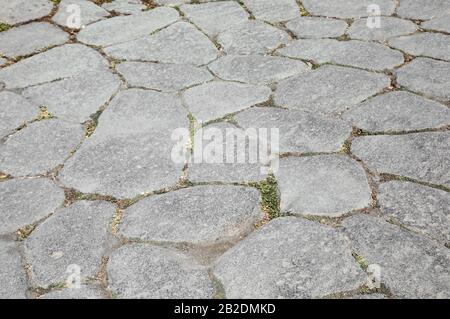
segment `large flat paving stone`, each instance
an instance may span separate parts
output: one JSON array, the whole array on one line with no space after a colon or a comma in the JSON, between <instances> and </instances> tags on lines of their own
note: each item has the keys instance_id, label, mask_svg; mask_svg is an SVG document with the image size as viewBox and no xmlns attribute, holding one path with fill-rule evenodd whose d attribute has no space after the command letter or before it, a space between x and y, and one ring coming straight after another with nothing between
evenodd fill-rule
<instances>
[{"instance_id":1,"label":"large flat paving stone","mask_svg":"<svg viewBox=\"0 0 450 319\"><path fill-rule=\"evenodd\" d=\"M275 219L258 231L253 233L223 255L218 261L213 272L223 284L227 298L314 298L328 295L335 292L346 291L356 289L365 282L365 276L352 257L349 245L346 239L334 229L314 222L292 217Z\"/></svg>"},{"instance_id":2,"label":"large flat paving stone","mask_svg":"<svg viewBox=\"0 0 450 319\"><path fill-rule=\"evenodd\" d=\"M14 179L5 181L0 183L0 234L8 234L14 232L20 228L38 221L46 216L50 214L64 202L64 191L56 186L53 182L47 179L40 178L38 179Z\"/></svg>"},{"instance_id":3,"label":"large flat paving stone","mask_svg":"<svg viewBox=\"0 0 450 319\"><path fill-rule=\"evenodd\" d=\"M109 16L108 12L95 4L91 1L83 0L62 0L59 4L56 14L52 17L52 21L59 25L70 28L75 29L81 29L90 24L97 21L104 19ZM76 13L80 13L79 17L79 21L73 18Z\"/></svg>"},{"instance_id":4,"label":"large flat paving stone","mask_svg":"<svg viewBox=\"0 0 450 319\"><path fill-rule=\"evenodd\" d=\"M386 173L404 176L423 181L450 187L450 146L448 142L450 137L450 132L431 132L429 133L419 133L403 135L385 136L368 136L355 139L352 145L352 152L366 163L370 169L380 173Z\"/></svg>"},{"instance_id":5,"label":"large flat paving stone","mask_svg":"<svg viewBox=\"0 0 450 319\"><path fill-rule=\"evenodd\" d=\"M126 14L138 14L142 12L147 7L139 0L115 0L113 1L102 4L102 8L111 12Z\"/></svg>"},{"instance_id":6,"label":"large flat paving stone","mask_svg":"<svg viewBox=\"0 0 450 319\"><path fill-rule=\"evenodd\" d=\"M27 281L17 243L0 240L0 258L2 261L0 264L0 298L5 299L26 299Z\"/></svg>"},{"instance_id":7,"label":"large flat paving stone","mask_svg":"<svg viewBox=\"0 0 450 319\"><path fill-rule=\"evenodd\" d=\"M250 10L256 19L263 20L271 22L278 22L287 21L296 18L300 16L300 9L295 0L279 0L275 2L271 0L243 0L244 5Z\"/></svg>"},{"instance_id":8,"label":"large flat paving stone","mask_svg":"<svg viewBox=\"0 0 450 319\"><path fill-rule=\"evenodd\" d=\"M39 110L38 105L31 103L23 97L17 94L5 91L0 93L0 137L4 137L9 133L18 128L28 121L30 121L38 116Z\"/></svg>"},{"instance_id":9,"label":"large flat paving stone","mask_svg":"<svg viewBox=\"0 0 450 319\"><path fill-rule=\"evenodd\" d=\"M52 120L46 120L33 123L11 136L2 144L0 144L0 170L14 176L20 176L44 174L61 164L69 157L71 153L84 138L84 132L81 125L67 123L59 120L54 119Z\"/></svg>"},{"instance_id":10,"label":"large flat paving stone","mask_svg":"<svg viewBox=\"0 0 450 319\"><path fill-rule=\"evenodd\" d=\"M82 280L96 275L100 268L102 257L106 254L108 235L107 229L115 210L115 206L110 203L101 201L79 201L56 213L37 227L25 241L25 257L32 267L32 279L40 286L47 286L53 283L65 283L72 270L77 268L71 265L79 266Z\"/></svg>"},{"instance_id":11,"label":"large flat paving stone","mask_svg":"<svg viewBox=\"0 0 450 319\"><path fill-rule=\"evenodd\" d=\"M345 32L348 27L347 23L341 20L333 19L322 17L299 17L286 23L286 27L290 30L299 38L332 38L342 36Z\"/></svg>"},{"instance_id":12,"label":"large flat paving stone","mask_svg":"<svg viewBox=\"0 0 450 319\"><path fill-rule=\"evenodd\" d=\"M396 5L394 0L319 0L302 0L302 3L307 11L312 14L330 17L345 18L354 18L365 17L369 15L368 8L370 5L375 4L380 7L381 14L387 16L394 13Z\"/></svg>"},{"instance_id":13,"label":"large flat paving stone","mask_svg":"<svg viewBox=\"0 0 450 319\"><path fill-rule=\"evenodd\" d=\"M431 30L443 32L450 33L450 12L446 15L445 15L431 19L431 20L423 22L420 26L424 29Z\"/></svg>"},{"instance_id":14,"label":"large flat paving stone","mask_svg":"<svg viewBox=\"0 0 450 319\"><path fill-rule=\"evenodd\" d=\"M412 93L400 91L395 91L374 97L366 101L344 113L344 119L353 125L365 131L378 132L417 130L441 127L450 124L450 109L442 104L422 97Z\"/></svg>"},{"instance_id":15,"label":"large flat paving stone","mask_svg":"<svg viewBox=\"0 0 450 319\"><path fill-rule=\"evenodd\" d=\"M363 101L369 97L380 92L386 87L390 85L390 80L387 76L356 69L325 65L316 70L295 76L284 80L279 83L275 95L274 100L277 105L294 109L300 109L326 113L340 112Z\"/></svg>"},{"instance_id":16,"label":"large flat paving stone","mask_svg":"<svg viewBox=\"0 0 450 319\"><path fill-rule=\"evenodd\" d=\"M91 286L83 285L79 288L67 288L60 290L54 290L39 297L39 299L64 299L62 300L73 299L79 300L84 299L105 299L105 297L101 290L95 286Z\"/></svg>"},{"instance_id":17,"label":"large flat paving stone","mask_svg":"<svg viewBox=\"0 0 450 319\"><path fill-rule=\"evenodd\" d=\"M367 18L362 18L357 20L352 24L347 33L351 39L356 39L370 41L380 41L384 42L391 38L399 36L412 34L418 30L418 26L414 23L408 20L401 19L394 17L379 17L380 24L380 28L369 28L367 24L368 21Z\"/></svg>"},{"instance_id":18,"label":"large flat paving stone","mask_svg":"<svg viewBox=\"0 0 450 319\"><path fill-rule=\"evenodd\" d=\"M450 14L450 2L447 0L431 0L427 1L415 0L402 0L397 10L397 14L402 17L406 18L415 19L421 19L425 20L430 19L441 16L445 14Z\"/></svg>"},{"instance_id":19,"label":"large flat paving stone","mask_svg":"<svg viewBox=\"0 0 450 319\"><path fill-rule=\"evenodd\" d=\"M351 239L354 249L365 259L366 263L379 265L381 274L381 283L385 284L396 297L405 298L449 298L450 292L450 254L447 248L439 246L428 240L412 234L398 227L371 216L365 215L357 215L344 220L343 225L347 236Z\"/></svg>"},{"instance_id":20,"label":"large flat paving stone","mask_svg":"<svg viewBox=\"0 0 450 319\"><path fill-rule=\"evenodd\" d=\"M345 155L325 155L321 156L297 157L284 158L280 160L280 165L279 170L275 173L281 195L281 211L295 214L329 216L336 217L354 210L361 209L369 206L371 202L371 191L364 170L354 161Z\"/></svg>"},{"instance_id":21,"label":"large flat paving stone","mask_svg":"<svg viewBox=\"0 0 450 319\"><path fill-rule=\"evenodd\" d=\"M162 299L183 298L192 299L211 298L213 294L213 288L208 276L206 269L200 266L188 257L183 254L173 250L140 244L134 244L122 247L113 253L107 267L109 282L109 289L116 293L119 298L149 298Z\"/></svg>"},{"instance_id":22,"label":"large flat paving stone","mask_svg":"<svg viewBox=\"0 0 450 319\"><path fill-rule=\"evenodd\" d=\"M53 7L52 1L44 0L35 0L31 1L27 0L0 0L0 6L2 9L0 13L0 21L4 23L12 25L29 21L41 18L50 14Z\"/></svg>"},{"instance_id":23,"label":"large flat paving stone","mask_svg":"<svg viewBox=\"0 0 450 319\"><path fill-rule=\"evenodd\" d=\"M423 33L418 33L408 36L404 36L392 39L389 42L390 45L394 47L404 51L409 54L416 56L424 56L439 59L446 60L450 60L450 36L438 33L425 32Z\"/></svg>"}]
</instances>

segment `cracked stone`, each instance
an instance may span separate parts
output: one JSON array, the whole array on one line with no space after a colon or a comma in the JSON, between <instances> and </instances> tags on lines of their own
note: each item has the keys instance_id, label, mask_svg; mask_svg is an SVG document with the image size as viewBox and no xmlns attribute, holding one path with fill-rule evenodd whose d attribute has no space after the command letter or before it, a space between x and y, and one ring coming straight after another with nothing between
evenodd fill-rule
<instances>
[{"instance_id":1,"label":"cracked stone","mask_svg":"<svg viewBox=\"0 0 450 319\"><path fill-rule=\"evenodd\" d=\"M344 155L325 155L321 156L295 157L284 158L280 160L280 166L276 174L281 195L281 210L284 212L290 212L295 214L337 217L354 210L362 209L368 207L371 202L371 191L364 170L354 161Z\"/></svg>"},{"instance_id":2,"label":"cracked stone","mask_svg":"<svg viewBox=\"0 0 450 319\"><path fill-rule=\"evenodd\" d=\"M417 33L409 36L405 36L392 39L389 42L390 45L403 51L411 55L418 56L424 56L439 59L446 60L450 60L450 36L437 33L424 32L426 33Z\"/></svg>"},{"instance_id":3,"label":"cracked stone","mask_svg":"<svg viewBox=\"0 0 450 319\"><path fill-rule=\"evenodd\" d=\"M365 276L352 257L349 245L345 237L330 227L302 219L291 217L277 218L250 235L230 250L220 257L213 272L223 284L227 298L271 298L275 299L284 298L313 298L325 296L337 292L356 289L365 282Z\"/></svg>"},{"instance_id":4,"label":"cracked stone","mask_svg":"<svg viewBox=\"0 0 450 319\"><path fill-rule=\"evenodd\" d=\"M284 80L279 83L275 95L274 100L277 105L294 109L299 109L329 113L342 111L363 101L373 95L380 92L386 87L390 85L390 78L382 74L378 74L356 69L334 66L325 65L316 70L295 76Z\"/></svg>"},{"instance_id":5,"label":"cracked stone","mask_svg":"<svg viewBox=\"0 0 450 319\"><path fill-rule=\"evenodd\" d=\"M109 11L125 14L138 14L142 12L147 7L139 0L115 0L109 3L105 3L101 6L105 9Z\"/></svg>"},{"instance_id":6,"label":"cracked stone","mask_svg":"<svg viewBox=\"0 0 450 319\"><path fill-rule=\"evenodd\" d=\"M51 213L63 203L65 198L63 190L57 187L54 183L47 179L40 178L38 179L14 179L5 181L0 183L0 234L12 233L24 226L32 224L38 221Z\"/></svg>"},{"instance_id":7,"label":"cracked stone","mask_svg":"<svg viewBox=\"0 0 450 319\"><path fill-rule=\"evenodd\" d=\"M373 0L302 0L302 4L308 12L314 15L341 18L357 18L369 16L371 12L368 8L369 6L374 4L378 5L382 15L387 16L391 15L394 13L396 5L395 0L377 0L375 4Z\"/></svg>"},{"instance_id":8,"label":"cracked stone","mask_svg":"<svg viewBox=\"0 0 450 319\"><path fill-rule=\"evenodd\" d=\"M45 120L32 123L23 129L8 138L5 143L0 145L0 170L14 176L20 176L44 174L63 163L70 154L82 140L84 136L84 132L81 125L71 124L58 120Z\"/></svg>"},{"instance_id":9,"label":"cracked stone","mask_svg":"<svg viewBox=\"0 0 450 319\"><path fill-rule=\"evenodd\" d=\"M136 60L140 60L154 62L156 61L164 63L203 65L208 63L217 58L218 50L208 38L191 24L184 22L178 22L158 32L147 37L124 43L111 46L105 49L106 54L117 59Z\"/></svg>"},{"instance_id":10,"label":"cracked stone","mask_svg":"<svg viewBox=\"0 0 450 319\"><path fill-rule=\"evenodd\" d=\"M90 1L82 0L62 0L59 5L56 14L52 17L52 21L59 25L70 28L75 29L81 29L90 24L97 21L102 20L109 16L108 12ZM74 19L74 15L80 11L79 20Z\"/></svg>"},{"instance_id":11,"label":"cracked stone","mask_svg":"<svg viewBox=\"0 0 450 319\"><path fill-rule=\"evenodd\" d=\"M99 287L83 285L79 288L68 288L61 290L54 290L39 297L39 299L97 299L104 299L104 296Z\"/></svg>"},{"instance_id":12,"label":"cracked stone","mask_svg":"<svg viewBox=\"0 0 450 319\"><path fill-rule=\"evenodd\" d=\"M228 54L265 54L278 48L282 44L288 43L291 39L287 33L268 24L261 21L250 20L235 26L219 34L217 40Z\"/></svg>"},{"instance_id":13,"label":"cracked stone","mask_svg":"<svg viewBox=\"0 0 450 319\"><path fill-rule=\"evenodd\" d=\"M232 113L245 109L257 104L262 103L268 100L271 94L270 88L263 86L259 86L244 84L229 82L214 81L195 87L188 89L183 95L185 103L196 119L202 122L206 122L214 119L221 118L226 115Z\"/></svg>"},{"instance_id":14,"label":"cracked stone","mask_svg":"<svg viewBox=\"0 0 450 319\"><path fill-rule=\"evenodd\" d=\"M346 234L350 238L355 249L365 260L369 265L378 265L381 269L381 282L387 286L395 296L402 298L450 298L450 255L447 248L438 246L430 241L412 234L398 227L371 216L365 215L357 215L345 219L343 224Z\"/></svg>"},{"instance_id":15,"label":"cracked stone","mask_svg":"<svg viewBox=\"0 0 450 319\"><path fill-rule=\"evenodd\" d=\"M403 135L385 136L366 136L355 139L352 144L352 152L366 163L370 169L382 173L386 173L404 176L423 181L443 185L450 188L450 172L447 167L450 167L450 146L448 142L450 137L450 132L428 132Z\"/></svg>"},{"instance_id":16,"label":"cracked stone","mask_svg":"<svg viewBox=\"0 0 450 319\"><path fill-rule=\"evenodd\" d=\"M16 243L0 240L0 260L3 260L0 264L0 298L5 299L26 299L27 282L25 272L23 268L20 253Z\"/></svg>"},{"instance_id":17,"label":"cracked stone","mask_svg":"<svg viewBox=\"0 0 450 319\"><path fill-rule=\"evenodd\" d=\"M220 78L224 80L244 82L254 84L268 84L279 81L283 79L309 70L309 67L303 62L281 57L256 55L227 55L211 63L208 68Z\"/></svg>"},{"instance_id":18,"label":"cracked stone","mask_svg":"<svg viewBox=\"0 0 450 319\"><path fill-rule=\"evenodd\" d=\"M370 41L382 41L384 42L391 38L399 36L412 34L418 30L418 28L416 24L408 20L405 20L393 17L380 17L380 28L371 28L368 26L368 22L367 18L359 19L354 22L348 30L348 34L352 39L356 39Z\"/></svg>"},{"instance_id":19,"label":"cracked stone","mask_svg":"<svg viewBox=\"0 0 450 319\"><path fill-rule=\"evenodd\" d=\"M404 59L403 54L378 43L370 43L353 40L349 41L340 41L332 39L301 39L293 42L286 47L278 50L280 54L293 58L299 58L314 61L321 64L326 63L333 63L341 65L345 65L379 71L387 69L391 69L404 63Z\"/></svg>"},{"instance_id":20,"label":"cracked stone","mask_svg":"<svg viewBox=\"0 0 450 319\"><path fill-rule=\"evenodd\" d=\"M330 38L342 36L345 32L348 26L345 21L321 17L300 17L290 21L285 26L290 30L299 38Z\"/></svg>"},{"instance_id":21,"label":"cracked stone","mask_svg":"<svg viewBox=\"0 0 450 319\"><path fill-rule=\"evenodd\" d=\"M300 16L300 10L295 0L279 0L275 2L271 0L243 0L244 5L250 10L257 20L258 19L263 20L271 22L278 22L287 21L296 18Z\"/></svg>"},{"instance_id":22,"label":"cracked stone","mask_svg":"<svg viewBox=\"0 0 450 319\"><path fill-rule=\"evenodd\" d=\"M396 91L377 96L368 100L344 113L344 119L353 125L365 131L374 132L378 132L414 130L419 130L429 128L437 128L450 124L450 109L439 103L408 92Z\"/></svg>"},{"instance_id":23,"label":"cracked stone","mask_svg":"<svg viewBox=\"0 0 450 319\"><path fill-rule=\"evenodd\" d=\"M21 96L11 92L5 91L0 93L0 137L3 137L12 132L23 125L28 121L30 121L36 117L39 113L39 109L37 105L31 103Z\"/></svg>"},{"instance_id":24,"label":"cracked stone","mask_svg":"<svg viewBox=\"0 0 450 319\"><path fill-rule=\"evenodd\" d=\"M141 244L134 244L121 247L113 253L107 267L109 281L111 290L118 295L118 298L147 298L164 299L183 298L194 299L211 298L213 294L213 288L206 269L200 266L188 257L181 253L173 250Z\"/></svg>"},{"instance_id":25,"label":"cracked stone","mask_svg":"<svg viewBox=\"0 0 450 319\"><path fill-rule=\"evenodd\" d=\"M53 283L65 283L71 268L76 269L75 265L80 267L82 279L94 276L100 269L101 260L107 249L107 242L108 236L107 228L115 211L115 206L110 203L101 201L79 201L64 209L57 212L37 227L25 241L25 253L27 260L32 266L32 276L38 285L45 287Z\"/></svg>"},{"instance_id":26,"label":"cracked stone","mask_svg":"<svg viewBox=\"0 0 450 319\"><path fill-rule=\"evenodd\" d=\"M0 21L7 24L12 25L29 21L41 18L50 14L53 7L53 5L50 1L44 0L0 0L0 6L2 9L0 13Z\"/></svg>"},{"instance_id":27,"label":"cracked stone","mask_svg":"<svg viewBox=\"0 0 450 319\"><path fill-rule=\"evenodd\" d=\"M443 32L450 33L450 13L449 11L448 15L444 15L440 17L433 18L433 19L422 23L421 26L423 29L432 30Z\"/></svg>"},{"instance_id":28,"label":"cracked stone","mask_svg":"<svg viewBox=\"0 0 450 319\"><path fill-rule=\"evenodd\" d=\"M204 83L213 79L213 77L206 69L195 67L190 65L172 64L153 63L133 62L125 62L117 65L117 71L123 75L128 83L132 86L141 87L168 92L175 92L197 84Z\"/></svg>"},{"instance_id":29,"label":"cracked stone","mask_svg":"<svg viewBox=\"0 0 450 319\"><path fill-rule=\"evenodd\" d=\"M450 4L448 0L430 0L426 1L416 0L402 0L398 9L397 10L397 14L402 17L406 18L415 19L421 19L425 20L434 18L446 14L450 14Z\"/></svg>"}]
</instances>

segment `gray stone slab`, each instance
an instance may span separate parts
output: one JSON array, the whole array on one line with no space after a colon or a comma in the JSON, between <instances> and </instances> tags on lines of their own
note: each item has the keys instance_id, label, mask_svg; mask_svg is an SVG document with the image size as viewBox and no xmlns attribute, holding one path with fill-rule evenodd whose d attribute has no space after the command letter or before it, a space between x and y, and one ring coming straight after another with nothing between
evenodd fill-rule
<instances>
[{"instance_id":1,"label":"gray stone slab","mask_svg":"<svg viewBox=\"0 0 450 319\"><path fill-rule=\"evenodd\" d=\"M385 284L395 296L402 298L449 298L450 292L450 255L448 249L442 246L437 246L432 242L412 234L398 227L371 216L365 215L357 215L346 219L343 223L344 229L347 235L351 240L354 248L365 260L369 264L380 266L381 283Z\"/></svg>"},{"instance_id":2,"label":"gray stone slab","mask_svg":"<svg viewBox=\"0 0 450 319\"><path fill-rule=\"evenodd\" d=\"M1 66L5 65L8 61L4 58L1 58L0 56L0 66Z\"/></svg>"},{"instance_id":3,"label":"gray stone slab","mask_svg":"<svg viewBox=\"0 0 450 319\"><path fill-rule=\"evenodd\" d=\"M210 70L220 78L224 80L236 81L254 84L267 84L279 81L283 79L309 70L309 67L303 62L281 57L256 55L227 55L211 63L208 67Z\"/></svg>"},{"instance_id":4,"label":"gray stone slab","mask_svg":"<svg viewBox=\"0 0 450 319\"><path fill-rule=\"evenodd\" d=\"M82 285L80 288L66 288L62 290L54 290L39 297L39 299L61 299L65 300L70 299L106 299L99 287Z\"/></svg>"},{"instance_id":5,"label":"gray stone slab","mask_svg":"<svg viewBox=\"0 0 450 319\"><path fill-rule=\"evenodd\" d=\"M31 266L33 280L39 285L44 287L54 283L65 283L69 276L79 267L81 280L94 276L100 270L101 260L107 249L108 233L107 229L115 210L115 206L110 203L101 201L79 201L64 209L57 212L37 227L25 241L25 255Z\"/></svg>"},{"instance_id":6,"label":"gray stone slab","mask_svg":"<svg viewBox=\"0 0 450 319\"><path fill-rule=\"evenodd\" d=\"M252 12L256 19L272 22L278 22L287 21L296 18L300 16L300 9L295 0L278 0L275 2L271 0L243 0L244 5Z\"/></svg>"},{"instance_id":7,"label":"gray stone slab","mask_svg":"<svg viewBox=\"0 0 450 319\"><path fill-rule=\"evenodd\" d=\"M379 173L387 173L400 175L431 183L439 184L450 187L450 172L448 169L450 166L450 146L448 142L450 137L450 132L430 132L428 133L419 133L403 135L387 136L368 136L355 139L352 145L352 152L366 163L370 169Z\"/></svg>"},{"instance_id":8,"label":"gray stone slab","mask_svg":"<svg viewBox=\"0 0 450 319\"><path fill-rule=\"evenodd\" d=\"M387 76L356 69L325 65L316 70L286 79L279 83L275 95L274 100L277 105L294 109L299 109L323 112L326 113L339 112L359 103L371 96L382 91L386 87L390 85L390 80Z\"/></svg>"},{"instance_id":9,"label":"gray stone slab","mask_svg":"<svg viewBox=\"0 0 450 319\"><path fill-rule=\"evenodd\" d=\"M0 264L0 298L5 299L26 299L27 281L20 254L16 243L0 240L0 258L2 261Z\"/></svg>"},{"instance_id":10,"label":"gray stone slab","mask_svg":"<svg viewBox=\"0 0 450 319\"><path fill-rule=\"evenodd\" d=\"M450 33L450 12L446 15L445 15L438 17L432 19L428 21L422 23L421 26L423 29L432 30L443 32Z\"/></svg>"},{"instance_id":11,"label":"gray stone slab","mask_svg":"<svg viewBox=\"0 0 450 319\"><path fill-rule=\"evenodd\" d=\"M211 298L213 293L213 288L208 276L206 269L200 266L183 254L173 250L141 244L135 244L122 247L113 253L107 267L109 282L109 288L120 298L156 298L170 299L177 298L197 299L202 298Z\"/></svg>"},{"instance_id":12,"label":"gray stone slab","mask_svg":"<svg viewBox=\"0 0 450 319\"><path fill-rule=\"evenodd\" d=\"M112 57L120 59L133 60L168 63L203 65L208 63L217 58L218 54L218 50L208 38L191 24L184 22L178 22L158 32L147 37L121 44L111 46L105 49L105 52Z\"/></svg>"},{"instance_id":13,"label":"gray stone slab","mask_svg":"<svg viewBox=\"0 0 450 319\"><path fill-rule=\"evenodd\" d=\"M365 282L365 276L352 257L349 245L346 238L330 227L298 218L288 217L275 219L261 229L252 234L221 256L214 269L214 273L223 284L227 298L313 298L325 296L337 292L356 289Z\"/></svg>"},{"instance_id":14,"label":"gray stone slab","mask_svg":"<svg viewBox=\"0 0 450 319\"><path fill-rule=\"evenodd\" d=\"M362 18L357 20L352 24L347 33L351 39L356 39L370 41L382 41L384 42L393 37L412 34L418 30L418 26L414 23L408 20L401 19L394 17L380 17L379 24L380 22L380 28L368 27L368 18Z\"/></svg>"},{"instance_id":15,"label":"gray stone slab","mask_svg":"<svg viewBox=\"0 0 450 319\"><path fill-rule=\"evenodd\" d=\"M41 18L50 14L53 7L52 3L47 0L35 0L31 1L27 0L0 0L0 6L2 9L0 13L0 21L4 23L12 25L29 21Z\"/></svg>"},{"instance_id":16,"label":"gray stone slab","mask_svg":"<svg viewBox=\"0 0 450 319\"><path fill-rule=\"evenodd\" d=\"M408 92L396 91L374 97L366 101L344 113L344 119L353 125L366 131L376 132L380 132L416 130L441 127L450 124L450 109L444 105L439 103Z\"/></svg>"},{"instance_id":17,"label":"gray stone slab","mask_svg":"<svg viewBox=\"0 0 450 319\"><path fill-rule=\"evenodd\" d=\"M44 174L61 164L69 157L71 153L84 138L84 132L81 125L67 123L56 119L33 122L23 129L8 138L4 144L0 144L0 171L7 173L14 176L20 176Z\"/></svg>"},{"instance_id":18,"label":"gray stone slab","mask_svg":"<svg viewBox=\"0 0 450 319\"><path fill-rule=\"evenodd\" d=\"M113 12L125 14L138 14L142 12L147 7L139 0L113 0L113 1L108 3L108 2L103 4L102 7L107 10Z\"/></svg>"},{"instance_id":19,"label":"gray stone slab","mask_svg":"<svg viewBox=\"0 0 450 319\"><path fill-rule=\"evenodd\" d=\"M371 202L371 193L365 173L362 167L345 155L325 155L321 156L297 157L282 158L280 161L280 168L275 174L277 178L281 196L281 210L284 212L290 212L295 214L327 216L336 217L354 210L362 209L369 206Z\"/></svg>"},{"instance_id":20,"label":"gray stone slab","mask_svg":"<svg viewBox=\"0 0 450 319\"><path fill-rule=\"evenodd\" d=\"M370 14L370 10L368 13L368 7L373 4L378 5L382 14L387 16L393 14L397 5L394 0L378 0L375 2L372 0L302 0L302 3L308 12L314 15L342 18L353 18L366 17Z\"/></svg>"},{"instance_id":21,"label":"gray stone slab","mask_svg":"<svg viewBox=\"0 0 450 319\"><path fill-rule=\"evenodd\" d=\"M397 14L402 17L413 19L432 19L441 16L445 14L450 14L450 2L447 0L430 0L426 1L416 0L402 0L398 9L397 10Z\"/></svg>"},{"instance_id":22,"label":"gray stone slab","mask_svg":"<svg viewBox=\"0 0 450 319\"><path fill-rule=\"evenodd\" d=\"M105 19L109 16L108 12L95 4L91 1L81 0L62 0L59 4L56 14L52 17L52 21L62 26L74 29L81 29L94 22ZM75 16L78 12L80 13L79 17Z\"/></svg>"},{"instance_id":23,"label":"gray stone slab","mask_svg":"<svg viewBox=\"0 0 450 319\"><path fill-rule=\"evenodd\" d=\"M300 17L290 21L285 26L290 30L299 38L332 38L342 36L345 32L348 26L346 22L341 20L333 19L322 17Z\"/></svg>"},{"instance_id":24,"label":"gray stone slab","mask_svg":"<svg viewBox=\"0 0 450 319\"><path fill-rule=\"evenodd\" d=\"M399 49L411 55L416 56L424 56L439 59L446 60L450 60L450 36L437 33L426 32L422 33L418 33L408 36L404 36L392 39L388 42L391 46Z\"/></svg>"},{"instance_id":25,"label":"gray stone slab","mask_svg":"<svg viewBox=\"0 0 450 319\"><path fill-rule=\"evenodd\" d=\"M0 93L0 137L3 137L12 132L21 126L25 123L35 118L39 114L39 109L37 105L31 103L21 96L11 92L5 91Z\"/></svg>"},{"instance_id":26,"label":"gray stone slab","mask_svg":"<svg viewBox=\"0 0 450 319\"><path fill-rule=\"evenodd\" d=\"M63 190L57 187L54 183L47 179L38 178L40 179L14 179L5 181L0 183L0 234L8 234L14 232L22 227L26 226L38 221L48 215L54 212L54 210L63 204L65 198Z\"/></svg>"}]
</instances>

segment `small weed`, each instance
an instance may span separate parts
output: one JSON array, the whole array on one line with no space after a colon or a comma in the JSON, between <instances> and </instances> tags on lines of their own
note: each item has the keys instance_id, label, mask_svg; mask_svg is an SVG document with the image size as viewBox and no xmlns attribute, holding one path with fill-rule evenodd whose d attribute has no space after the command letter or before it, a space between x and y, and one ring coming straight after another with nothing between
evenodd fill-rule
<instances>
[{"instance_id":1,"label":"small weed","mask_svg":"<svg viewBox=\"0 0 450 319\"><path fill-rule=\"evenodd\" d=\"M261 192L262 200L262 209L267 215L270 220L275 218L280 217L280 201L278 189L278 185L275 177L271 174L267 179L261 182L252 184L250 185L257 188Z\"/></svg>"},{"instance_id":2,"label":"small weed","mask_svg":"<svg viewBox=\"0 0 450 319\"><path fill-rule=\"evenodd\" d=\"M26 239L32 232L35 228L37 226L33 225L27 225L17 230L16 234L17 234L19 240L22 241Z\"/></svg>"}]
</instances>

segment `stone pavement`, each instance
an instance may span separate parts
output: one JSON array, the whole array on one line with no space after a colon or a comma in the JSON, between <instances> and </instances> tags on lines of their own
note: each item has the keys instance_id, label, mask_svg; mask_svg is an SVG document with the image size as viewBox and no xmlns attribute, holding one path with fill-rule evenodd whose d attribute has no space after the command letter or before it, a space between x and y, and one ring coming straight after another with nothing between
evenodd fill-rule
<instances>
[{"instance_id":1,"label":"stone pavement","mask_svg":"<svg viewBox=\"0 0 450 319\"><path fill-rule=\"evenodd\" d=\"M450 0L275 0L210 1L166 0L0 0L0 265L0 298L450 298ZM183 128L189 132L189 143L181 145L184 151L192 153L202 126L228 136L229 129L279 129L279 163L182 163L173 160L174 132Z\"/></svg>"}]
</instances>

